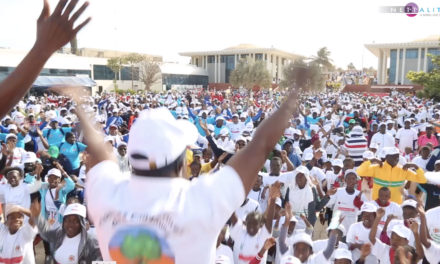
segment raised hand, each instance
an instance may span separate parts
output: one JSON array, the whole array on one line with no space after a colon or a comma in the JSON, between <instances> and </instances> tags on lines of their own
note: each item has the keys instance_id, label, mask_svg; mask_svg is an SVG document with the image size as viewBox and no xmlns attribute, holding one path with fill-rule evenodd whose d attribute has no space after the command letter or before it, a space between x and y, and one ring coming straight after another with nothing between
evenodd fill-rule
<instances>
[{"instance_id":1,"label":"raised hand","mask_svg":"<svg viewBox=\"0 0 440 264\"><path fill-rule=\"evenodd\" d=\"M371 244L367 243L362 245L360 250L361 258L365 258L369 255L371 254L372 249Z\"/></svg>"},{"instance_id":2,"label":"raised hand","mask_svg":"<svg viewBox=\"0 0 440 264\"><path fill-rule=\"evenodd\" d=\"M273 247L276 243L276 239L272 237L271 237L267 239L266 240L264 244L264 248L266 251Z\"/></svg>"},{"instance_id":3,"label":"raised hand","mask_svg":"<svg viewBox=\"0 0 440 264\"><path fill-rule=\"evenodd\" d=\"M337 188L332 188L328 190L326 194L329 196L333 195L337 192Z\"/></svg>"},{"instance_id":4,"label":"raised hand","mask_svg":"<svg viewBox=\"0 0 440 264\"><path fill-rule=\"evenodd\" d=\"M413 233L416 234L419 232L419 223L418 225L417 221L412 221L410 225L410 228Z\"/></svg>"},{"instance_id":5,"label":"raised hand","mask_svg":"<svg viewBox=\"0 0 440 264\"><path fill-rule=\"evenodd\" d=\"M376 218L381 219L382 219L382 218L385 214L385 210L383 208L379 208L376 213Z\"/></svg>"},{"instance_id":6,"label":"raised hand","mask_svg":"<svg viewBox=\"0 0 440 264\"><path fill-rule=\"evenodd\" d=\"M50 8L48 0L44 0L44 7L37 21L37 37L35 45L40 51L44 52L49 56L70 42L83 27L89 23L91 19L90 17L74 28L74 24L85 10L90 3L86 2L75 12L71 15L72 12L75 8L79 1L80 0L60 0L51 16L50 13Z\"/></svg>"},{"instance_id":7,"label":"raised hand","mask_svg":"<svg viewBox=\"0 0 440 264\"><path fill-rule=\"evenodd\" d=\"M32 203L30 208L31 216L32 218L36 218L40 215L41 209L41 205L36 198Z\"/></svg>"},{"instance_id":8,"label":"raised hand","mask_svg":"<svg viewBox=\"0 0 440 264\"><path fill-rule=\"evenodd\" d=\"M277 181L275 183L270 186L269 191L269 196L271 199L275 199L279 197L280 197L281 192L280 191L281 187L281 183Z\"/></svg>"}]
</instances>

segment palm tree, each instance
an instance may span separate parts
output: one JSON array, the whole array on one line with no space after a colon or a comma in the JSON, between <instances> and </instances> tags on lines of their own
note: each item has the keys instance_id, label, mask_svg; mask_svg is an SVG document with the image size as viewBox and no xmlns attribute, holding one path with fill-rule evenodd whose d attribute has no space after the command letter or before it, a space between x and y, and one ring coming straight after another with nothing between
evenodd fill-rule
<instances>
[{"instance_id":1,"label":"palm tree","mask_svg":"<svg viewBox=\"0 0 440 264\"><path fill-rule=\"evenodd\" d=\"M312 63L319 65L320 67L324 67L328 70L332 68L333 68L332 59L330 59L331 52L326 48L328 47L323 47L318 50L317 55L312 57Z\"/></svg>"}]
</instances>

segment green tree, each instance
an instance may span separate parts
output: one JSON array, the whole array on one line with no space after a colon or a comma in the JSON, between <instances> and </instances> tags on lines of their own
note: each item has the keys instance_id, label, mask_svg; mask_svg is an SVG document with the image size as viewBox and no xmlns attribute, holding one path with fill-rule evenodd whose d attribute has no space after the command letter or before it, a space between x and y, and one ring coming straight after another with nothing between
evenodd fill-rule
<instances>
[{"instance_id":1,"label":"green tree","mask_svg":"<svg viewBox=\"0 0 440 264\"><path fill-rule=\"evenodd\" d=\"M123 63L123 59L120 57L114 57L116 58L112 58L108 59L107 63L107 67L111 69L114 74L114 81L113 79L115 94L116 92L118 87L117 86L117 82L116 84L117 77L119 74L122 68Z\"/></svg>"},{"instance_id":2,"label":"green tree","mask_svg":"<svg viewBox=\"0 0 440 264\"><path fill-rule=\"evenodd\" d=\"M297 89L300 88L312 91L320 91L323 87L324 77L321 71L321 67L315 63L306 63L303 59L299 59L285 66L283 70L283 79L280 84L281 87L286 88L293 88Z\"/></svg>"},{"instance_id":3,"label":"green tree","mask_svg":"<svg viewBox=\"0 0 440 264\"><path fill-rule=\"evenodd\" d=\"M267 69L266 62L259 60L255 61L249 60L240 60L237 65L235 69L231 72L230 79L231 84L236 87L240 87L241 86L247 89L251 89L255 86L259 86L261 88L269 88L272 82L272 78L271 75Z\"/></svg>"},{"instance_id":4,"label":"green tree","mask_svg":"<svg viewBox=\"0 0 440 264\"><path fill-rule=\"evenodd\" d=\"M424 88L419 95L424 97L431 98L437 101L440 101L440 55L436 55L428 54L427 56L430 58L434 67L430 72L418 72L410 71L407 73L407 77L412 83L422 85Z\"/></svg>"},{"instance_id":5,"label":"green tree","mask_svg":"<svg viewBox=\"0 0 440 264\"><path fill-rule=\"evenodd\" d=\"M137 53L131 53L123 57L124 63L126 63L130 66L130 70L132 85L132 89L134 89L134 83L135 75L136 71L137 71L137 75L135 76L139 76L139 67L138 69L137 67L135 72L135 65L139 64L142 61L146 59L145 56L142 55Z\"/></svg>"},{"instance_id":6,"label":"green tree","mask_svg":"<svg viewBox=\"0 0 440 264\"><path fill-rule=\"evenodd\" d=\"M351 62L347 65L347 69L350 70L356 70L356 68L352 62Z\"/></svg>"},{"instance_id":7,"label":"green tree","mask_svg":"<svg viewBox=\"0 0 440 264\"><path fill-rule=\"evenodd\" d=\"M332 59L330 59L331 52L326 48L328 47L322 47L317 51L317 55L312 57L312 62L316 64L320 67L326 67L324 68L328 71L334 69L334 67L332 63Z\"/></svg>"},{"instance_id":8,"label":"green tree","mask_svg":"<svg viewBox=\"0 0 440 264\"><path fill-rule=\"evenodd\" d=\"M148 91L150 90L152 85L160 79L160 71L161 71L159 66L157 63L150 60L143 60L140 64L140 70L139 79L143 82L145 86L145 90Z\"/></svg>"}]
</instances>

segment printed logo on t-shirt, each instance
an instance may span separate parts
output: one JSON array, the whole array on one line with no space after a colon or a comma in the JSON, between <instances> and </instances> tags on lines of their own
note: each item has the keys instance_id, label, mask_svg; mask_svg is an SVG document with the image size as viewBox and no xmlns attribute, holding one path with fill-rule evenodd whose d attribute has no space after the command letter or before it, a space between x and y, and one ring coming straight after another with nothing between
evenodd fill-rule
<instances>
[{"instance_id":1,"label":"printed logo on t-shirt","mask_svg":"<svg viewBox=\"0 0 440 264\"><path fill-rule=\"evenodd\" d=\"M175 259L174 254L171 249L166 240L158 235L155 231L144 226L127 226L129 227L124 227L118 230L112 237L109 244L109 251L111 258L119 264L131 263L154 264L175 264Z\"/></svg>"},{"instance_id":2,"label":"printed logo on t-shirt","mask_svg":"<svg viewBox=\"0 0 440 264\"><path fill-rule=\"evenodd\" d=\"M75 257L72 255L69 256L69 261L74 262L75 261Z\"/></svg>"},{"instance_id":3,"label":"printed logo on t-shirt","mask_svg":"<svg viewBox=\"0 0 440 264\"><path fill-rule=\"evenodd\" d=\"M16 251L20 251L20 246L18 244L15 249Z\"/></svg>"}]
</instances>

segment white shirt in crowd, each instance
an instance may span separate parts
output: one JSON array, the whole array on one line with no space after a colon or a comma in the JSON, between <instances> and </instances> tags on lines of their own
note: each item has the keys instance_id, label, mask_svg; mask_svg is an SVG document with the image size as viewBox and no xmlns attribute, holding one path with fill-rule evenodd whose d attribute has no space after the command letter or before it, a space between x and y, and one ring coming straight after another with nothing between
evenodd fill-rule
<instances>
[{"instance_id":1,"label":"white shirt in crowd","mask_svg":"<svg viewBox=\"0 0 440 264\"><path fill-rule=\"evenodd\" d=\"M163 258L174 259L176 263L187 263L200 264L213 263L215 259L215 250L218 234L235 209L239 207L245 198L243 185L239 176L232 167L226 166L214 174L203 176L191 181L181 178L165 178L143 177L132 175L131 179L115 173L120 170L115 162L104 161L90 169L86 186L86 194L88 198L88 210L97 230L97 236L104 261L115 260L123 252L119 250L125 237L129 237L135 234L141 234L159 243Z\"/></svg>"},{"instance_id":2,"label":"white shirt in crowd","mask_svg":"<svg viewBox=\"0 0 440 264\"><path fill-rule=\"evenodd\" d=\"M398 143L399 149L402 153L405 153L405 148L407 147L411 147L409 148L413 149L413 142L417 140L418 139L417 134L417 132L413 129L409 128L411 129L400 128L402 129L399 129L396 135L396 139L400 140L399 141L399 145Z\"/></svg>"},{"instance_id":3,"label":"white shirt in crowd","mask_svg":"<svg viewBox=\"0 0 440 264\"><path fill-rule=\"evenodd\" d=\"M440 244L434 243L436 242L431 242L431 245L429 249L423 246L425 256L429 264L430 263L440 263Z\"/></svg>"},{"instance_id":4,"label":"white shirt in crowd","mask_svg":"<svg viewBox=\"0 0 440 264\"><path fill-rule=\"evenodd\" d=\"M383 207L379 206L379 205L376 201L372 201L373 204L376 205L377 208L383 208L385 211L385 215L384 215L379 223L379 229L382 229L384 226L389 215L392 215L397 217L397 219L403 219L403 215L402 208L396 203L392 201L389 201L389 205L385 207Z\"/></svg>"},{"instance_id":5,"label":"white shirt in crowd","mask_svg":"<svg viewBox=\"0 0 440 264\"><path fill-rule=\"evenodd\" d=\"M31 203L30 194L38 191L41 187L41 180L35 181L33 183L25 184L22 179L20 183L17 187L13 187L9 184L0 185L0 203L7 204L13 204L22 206L24 208L30 208Z\"/></svg>"},{"instance_id":6,"label":"white shirt in crowd","mask_svg":"<svg viewBox=\"0 0 440 264\"><path fill-rule=\"evenodd\" d=\"M234 141L239 138L241 137L242 133L245 129L246 128L244 124L239 122L236 124L233 123L233 122L229 122L228 121L227 126L229 130L231 135L231 139Z\"/></svg>"},{"instance_id":7,"label":"white shirt in crowd","mask_svg":"<svg viewBox=\"0 0 440 264\"><path fill-rule=\"evenodd\" d=\"M0 255L1 263L14 263L31 264L35 264L35 260L33 246L33 241L38 232L37 228L31 226L26 220L20 229L14 234L10 234L8 227L5 225L0 223Z\"/></svg>"},{"instance_id":8,"label":"white shirt in crowd","mask_svg":"<svg viewBox=\"0 0 440 264\"><path fill-rule=\"evenodd\" d=\"M234 242L234 251L233 249L234 256L234 260L235 264L248 264L258 253L263 246L266 240L271 236L265 225L260 228L256 235L250 236L247 231L245 227L240 220L231 228L230 235ZM262 263L266 263L267 251L260 262Z\"/></svg>"},{"instance_id":9,"label":"white shirt in crowd","mask_svg":"<svg viewBox=\"0 0 440 264\"><path fill-rule=\"evenodd\" d=\"M356 223L359 210L354 204L354 200L357 195L359 195L359 191L355 189L353 194L348 194L345 187L342 187L337 189L336 193L330 197L330 201L328 202L327 207L332 208L333 206L333 211L341 211L341 216L345 216L344 220L343 220L342 224L347 231L352 224ZM361 196L361 200L365 202L367 200L363 194Z\"/></svg>"},{"instance_id":10,"label":"white shirt in crowd","mask_svg":"<svg viewBox=\"0 0 440 264\"><path fill-rule=\"evenodd\" d=\"M430 159L430 158L429 156L426 160L421 157L422 156L418 156L416 157L411 161L414 163L420 168L422 168L426 173L426 166Z\"/></svg>"},{"instance_id":11,"label":"white shirt in crowd","mask_svg":"<svg viewBox=\"0 0 440 264\"><path fill-rule=\"evenodd\" d=\"M54 258L57 263L68 264L77 264L78 262L78 250L81 238L81 233L72 238L69 238L65 236L62 243L60 247L56 250Z\"/></svg>"},{"instance_id":12,"label":"white shirt in crowd","mask_svg":"<svg viewBox=\"0 0 440 264\"><path fill-rule=\"evenodd\" d=\"M367 229L363 224L362 222L358 222L353 224L352 224L348 230L346 238L346 242L348 245L353 244L360 244L371 243L369 239L369 234L371 229ZM375 255L371 254L367 256L365 264L377 264L378 260ZM353 261L357 261L360 257L360 251L359 249L355 249L352 251ZM376 236L378 239L380 235L379 231Z\"/></svg>"},{"instance_id":13,"label":"white shirt in crowd","mask_svg":"<svg viewBox=\"0 0 440 264\"><path fill-rule=\"evenodd\" d=\"M440 216L440 207L436 207L431 209L426 212L426 217L429 234L434 241L440 244L440 220L439 222Z\"/></svg>"},{"instance_id":14,"label":"white shirt in crowd","mask_svg":"<svg viewBox=\"0 0 440 264\"><path fill-rule=\"evenodd\" d=\"M379 146L377 150L377 151L381 151L383 148L388 147L394 147L395 145L395 140L393 136L392 135L387 133L383 134L379 132L378 132L373 135L373 136L370 143L370 148L373 144L377 144Z\"/></svg>"},{"instance_id":15,"label":"white shirt in crowd","mask_svg":"<svg viewBox=\"0 0 440 264\"><path fill-rule=\"evenodd\" d=\"M233 253L230 247L223 244L220 244L218 248L216 250L216 259L215 264L221 263L222 264L234 264L234 260Z\"/></svg>"}]
</instances>

